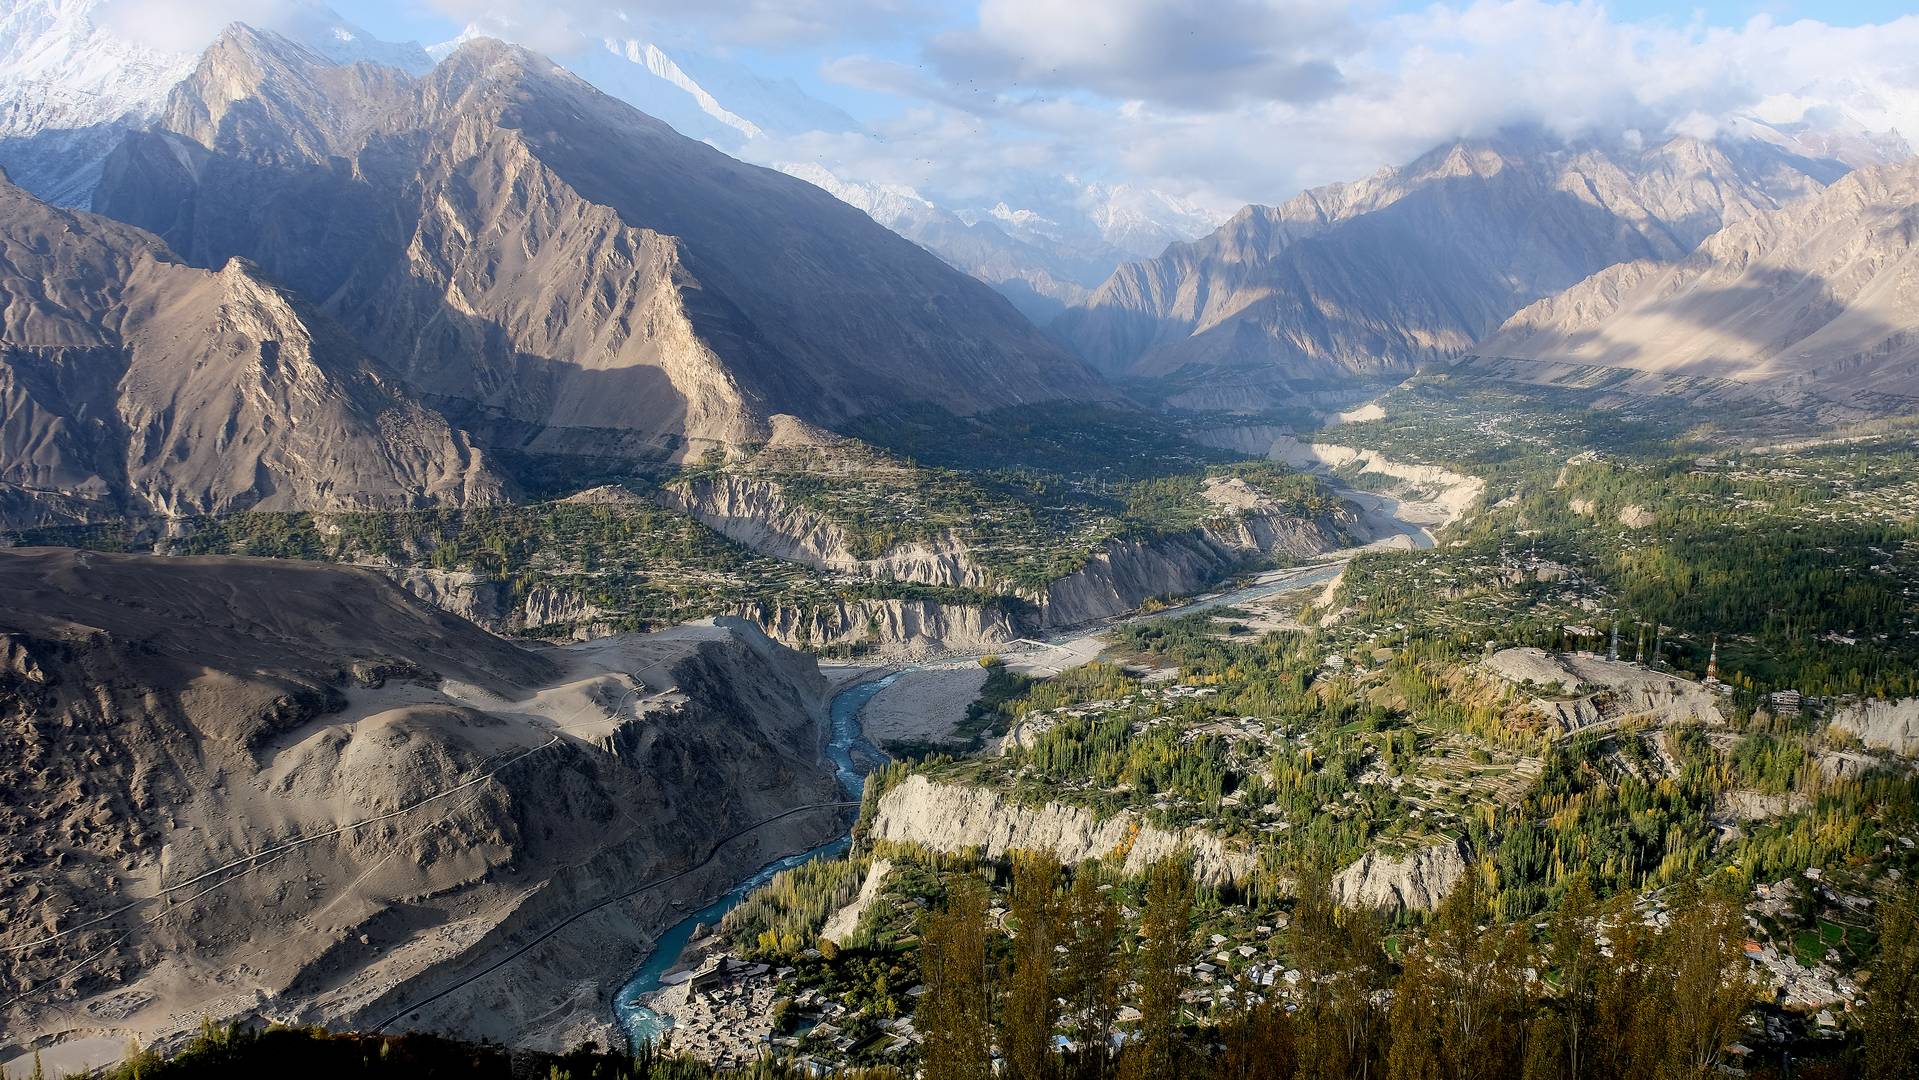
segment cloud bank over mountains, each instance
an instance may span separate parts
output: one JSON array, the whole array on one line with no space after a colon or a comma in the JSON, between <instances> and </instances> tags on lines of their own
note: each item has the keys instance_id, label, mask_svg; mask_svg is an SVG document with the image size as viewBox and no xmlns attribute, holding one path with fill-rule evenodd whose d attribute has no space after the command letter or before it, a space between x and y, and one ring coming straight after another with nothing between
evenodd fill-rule
<instances>
[{"instance_id":1,"label":"cloud bank over mountains","mask_svg":"<svg viewBox=\"0 0 1919 1080\"><path fill-rule=\"evenodd\" d=\"M1381 16L1373 5L1330 5L1297 0L980 0L976 3L927 0L718 0L693 7L653 0L613 5L595 0L428 0L448 17L562 52L603 36L642 36L679 50L784 52L857 101L864 130L782 134L765 158L817 160L835 173L967 199L1002 189L1009 170L1040 170L1155 188L1226 213L1246 201L1274 201L1304 187L1369 173L1446 140L1531 123L1565 136L1618 131L1703 133L1747 114L1783 124L1808 120L1919 135L1919 15L1861 27L1758 16L1734 27L1712 25L1698 16L1625 20L1600 3L1499 0L1434 5Z\"/></svg>"}]
</instances>

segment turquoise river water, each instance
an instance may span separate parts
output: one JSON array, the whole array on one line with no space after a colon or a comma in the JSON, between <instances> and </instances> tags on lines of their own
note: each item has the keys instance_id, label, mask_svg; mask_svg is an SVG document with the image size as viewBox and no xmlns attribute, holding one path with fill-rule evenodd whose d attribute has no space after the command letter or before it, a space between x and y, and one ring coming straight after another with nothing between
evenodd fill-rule
<instances>
[{"instance_id":1,"label":"turquoise river water","mask_svg":"<svg viewBox=\"0 0 1919 1080\"><path fill-rule=\"evenodd\" d=\"M657 1039L667 1025L667 1019L639 1004L640 998L661 988L661 978L673 968L698 925L714 926L752 891L782 871L820 857L842 853L850 846L850 831L811 850L777 860L761 868L718 899L664 931L641 967L629 978L615 997L615 1012L632 1045ZM883 757L864 737L857 717L870 698L903 674L896 672L879 679L856 684L837 694L830 706L830 737L827 750L842 792L850 799L859 799L866 779L855 752L871 761Z\"/></svg>"}]
</instances>

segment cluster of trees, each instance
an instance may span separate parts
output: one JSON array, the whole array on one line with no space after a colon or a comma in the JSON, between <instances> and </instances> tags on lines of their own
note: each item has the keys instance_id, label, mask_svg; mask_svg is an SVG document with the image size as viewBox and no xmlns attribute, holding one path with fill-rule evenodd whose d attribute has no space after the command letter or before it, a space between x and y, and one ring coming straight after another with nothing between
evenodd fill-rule
<instances>
[{"instance_id":1,"label":"cluster of trees","mask_svg":"<svg viewBox=\"0 0 1919 1080\"><path fill-rule=\"evenodd\" d=\"M1235 457L1228 452L1188 441L1175 419L1149 410L1117 409L1103 405L1050 402L1036 406L1012 406L961 418L932 405L914 404L856 419L843 428L845 433L922 464L984 473L1003 478L1019 476L1068 477L1090 484L1112 484L1188 471Z\"/></svg>"},{"instance_id":2,"label":"cluster of trees","mask_svg":"<svg viewBox=\"0 0 1919 1080\"><path fill-rule=\"evenodd\" d=\"M1579 570L1607 608L1602 633L1618 618L1628 650L1662 644L1654 660L1702 674L1712 638L1721 639L1721 676L1752 691L1749 701L1772 689L1790 688L1814 695L1910 696L1919 693L1919 643L1909 591L1919 579L1919 523L1872 502L1877 489L1911 487L1919 459L1909 439L1780 455L1748 470L1700 467L1679 428L1658 423L1614 431L1581 430L1547 400L1478 394L1429 385L1404 391L1391 419L1342 428L1342 438L1489 477L1497 494L1515 494L1512 504L1456 527L1446 549L1358 559L1348 576L1348 595L1364 596L1359 619L1370 626L1397 621L1443 634L1552 648L1596 645L1564 637L1563 623L1592 619L1549 601L1560 585L1498 581L1487 569L1523 526L1528 550ZM1504 444L1488 444L1479 419L1496 412L1516 436ZM1606 450L1610 457L1565 466L1566 454L1585 447ZM1651 515L1651 524L1622 528L1617 517L1629 506ZM1437 579L1454 595L1438 597L1425 583ZM1461 602L1463 592L1494 602Z\"/></svg>"},{"instance_id":3,"label":"cluster of trees","mask_svg":"<svg viewBox=\"0 0 1919 1080\"><path fill-rule=\"evenodd\" d=\"M582 598L603 613L600 619L620 631L645 631L661 624L730 611L747 604L808 609L845 600L898 599L978 606L1024 617L1027 602L983 590L884 580L837 582L800 565L754 553L685 515L636 502L617 505L551 502L467 509L327 514L249 511L192 520L165 544L173 555L223 554L338 561L388 560L394 564L471 572L500 585L508 610L541 584ZM114 551L150 551L156 541L150 530L122 522L31 531L28 542Z\"/></svg>"},{"instance_id":4,"label":"cluster of trees","mask_svg":"<svg viewBox=\"0 0 1919 1080\"><path fill-rule=\"evenodd\" d=\"M986 1080L998 1071L1015 1080L1125 1080L1167 1077L1306 1080L1377 1076L1386 1080L1576 1080L1625 1077L1703 1080L1737 1064L1761 1076L1776 1068L1746 1022L1761 990L1742 951L1747 930L1737 901L1689 887L1672 891L1658 919L1622 900L1601 906L1583 881L1576 882L1538 936L1527 923L1492 919L1477 875L1466 875L1421 934L1387 939L1374 915L1334 908L1323 871L1307 867L1283 946L1287 977L1216 984L1210 998L1194 993L1193 886L1183 866L1165 862L1151 869L1135 935L1086 871L1064 885L1058 865L1044 857L1018 856L1008 914L1010 948L995 950L983 886L961 882L925 921L919 960L927 989L917 1012L925 1080ZM1919 939L1911 890L1885 912L1883 951L1857 1041L1823 1062L1802 1063L1796 1075L1899 1077L1919 1069Z\"/></svg>"},{"instance_id":5,"label":"cluster of trees","mask_svg":"<svg viewBox=\"0 0 1919 1080\"><path fill-rule=\"evenodd\" d=\"M1332 512L1339 504L1339 499L1320 478L1270 461L1248 461L1141 479L1121 489L1123 504L1122 519L1132 530L1150 533L1193 528L1224 516L1222 510L1203 496L1208 479L1237 478L1293 515L1313 520Z\"/></svg>"},{"instance_id":6,"label":"cluster of trees","mask_svg":"<svg viewBox=\"0 0 1919 1080\"><path fill-rule=\"evenodd\" d=\"M1919 781L1891 773L1839 780L1820 771L1812 752L1815 726L1746 717L1747 731L1734 743L1716 746L1699 728L1680 726L1663 735L1630 731L1555 741L1507 697L1474 685L1464 674L1484 648L1482 640L1414 635L1398 641L1379 678L1329 677L1317 667L1323 642L1316 634L1270 635L1256 643L1222 639L1212 618L1203 614L1126 625L1113 631L1121 647L1156 663L1178 663L1184 683L1217 687L1215 695L1145 703L1133 709L1069 720L1053 726L1030 748L993 760L1017 791L1029 784L1040 798L1077 800L1110 811L1123 802L1173 825L1205 815L1216 833L1248 835L1285 862L1316 856L1342 863L1409 820L1410 809L1389 786L1356 782L1373 763L1403 772L1419 760L1423 733L1455 732L1544 759L1543 773L1512 806L1483 805L1456 824L1485 862L1491 911L1515 918L1549 908L1581 872L1601 895L1661 886L1706 873L1731 873L1743 882L1767 881L1808 866L1884 858L1893 833L1910 827L1919 811ZM1216 716L1284 716L1286 731L1306 738L1281 744L1263 761L1243 761L1210 735L1190 744L1178 729ZM1101 664L1037 685L1018 708L1037 708L1120 698L1141 688L1119 669ZM1739 789L1792 797L1785 814L1750 824L1728 842L1715 823L1725 794ZM1165 790L1188 800L1176 814L1157 810L1150 796ZM1265 809L1279 809L1293 828L1274 833ZM1134 722L1155 717L1177 720L1134 731ZM1390 694L1359 694L1362 684L1381 683Z\"/></svg>"},{"instance_id":7,"label":"cluster of trees","mask_svg":"<svg viewBox=\"0 0 1919 1080\"><path fill-rule=\"evenodd\" d=\"M832 914L856 898L871 860L863 857L813 859L777 874L762 887L755 889L723 918L720 931L756 952L776 956L791 956L810 944L817 929Z\"/></svg>"}]
</instances>

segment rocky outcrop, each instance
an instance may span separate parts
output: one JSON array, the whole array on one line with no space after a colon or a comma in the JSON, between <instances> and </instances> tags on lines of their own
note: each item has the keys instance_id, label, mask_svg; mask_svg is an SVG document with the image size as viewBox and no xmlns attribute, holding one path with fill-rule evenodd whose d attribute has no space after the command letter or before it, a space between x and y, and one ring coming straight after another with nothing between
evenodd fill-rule
<instances>
[{"instance_id":1,"label":"rocky outcrop","mask_svg":"<svg viewBox=\"0 0 1919 1080\"><path fill-rule=\"evenodd\" d=\"M1537 687L1551 696L1535 696L1530 705L1563 734L1601 725L1609 727L1632 719L1664 724L1691 721L1725 723L1716 694L1699 683L1655 672L1642 666L1581 653L1553 654L1534 647L1503 649L1484 660L1486 668L1513 685Z\"/></svg>"},{"instance_id":2,"label":"rocky outcrop","mask_svg":"<svg viewBox=\"0 0 1919 1080\"><path fill-rule=\"evenodd\" d=\"M869 833L874 839L915 844L938 851L953 852L974 848L995 859L1015 850L1048 851L1069 865L1096 859L1117 858L1128 874L1141 874L1155 862L1170 857L1191 857L1196 879L1214 885L1247 880L1256 865L1257 858L1200 829L1171 832L1143 823L1130 810L1103 819L1084 808L1055 803L1029 807L988 788L937 782L917 774L900 783L880 799Z\"/></svg>"},{"instance_id":3,"label":"rocky outcrop","mask_svg":"<svg viewBox=\"0 0 1919 1080\"><path fill-rule=\"evenodd\" d=\"M411 594L439 608L499 632L505 632L505 591L501 583L487 576L475 572L374 565Z\"/></svg>"},{"instance_id":4,"label":"rocky outcrop","mask_svg":"<svg viewBox=\"0 0 1919 1080\"><path fill-rule=\"evenodd\" d=\"M984 652L1023 636L1019 618L1007 604L973 605L902 599L840 599L806 606L747 604L736 609L734 614L754 622L777 641L792 647L817 649L832 646L868 647L883 654L934 651Z\"/></svg>"},{"instance_id":5,"label":"rocky outcrop","mask_svg":"<svg viewBox=\"0 0 1919 1080\"><path fill-rule=\"evenodd\" d=\"M1469 871L1471 851L1462 841L1437 844L1397 855L1372 850L1335 875L1332 884L1335 902L1345 907L1395 910L1434 911L1455 883Z\"/></svg>"},{"instance_id":6,"label":"rocky outcrop","mask_svg":"<svg viewBox=\"0 0 1919 1080\"><path fill-rule=\"evenodd\" d=\"M934 540L897 546L872 559L853 554L854 542L846 528L817 511L790 503L776 482L721 471L692 477L662 487L659 498L665 506L685 512L723 535L754 551L817 568L869 578L915 582L929 585L986 588L991 584L986 570L974 564L963 543L950 534Z\"/></svg>"},{"instance_id":7,"label":"rocky outcrop","mask_svg":"<svg viewBox=\"0 0 1919 1080\"><path fill-rule=\"evenodd\" d=\"M1848 703L1835 710L1831 719L1832 726L1855 736L1868 747L1885 750L1907 757L1919 756L1919 697L1891 701L1869 700Z\"/></svg>"},{"instance_id":8,"label":"rocky outcrop","mask_svg":"<svg viewBox=\"0 0 1919 1080\"><path fill-rule=\"evenodd\" d=\"M521 628L530 630L548 626L587 623L603 618L607 612L575 592L542 583L528 589L521 608Z\"/></svg>"},{"instance_id":9,"label":"rocky outcrop","mask_svg":"<svg viewBox=\"0 0 1919 1080\"><path fill-rule=\"evenodd\" d=\"M512 592L507 582L474 572L376 565L381 571L413 595L436 606L502 634L517 634L549 627L590 624L605 617L607 612L573 591L542 582L530 586L516 606L513 602Z\"/></svg>"}]
</instances>

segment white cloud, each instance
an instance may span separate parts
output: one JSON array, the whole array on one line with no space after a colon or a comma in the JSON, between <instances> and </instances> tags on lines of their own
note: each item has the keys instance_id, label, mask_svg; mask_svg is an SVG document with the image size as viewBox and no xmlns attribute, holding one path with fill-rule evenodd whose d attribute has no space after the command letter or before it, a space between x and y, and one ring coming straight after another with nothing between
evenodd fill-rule
<instances>
[{"instance_id":1,"label":"white cloud","mask_svg":"<svg viewBox=\"0 0 1919 1080\"><path fill-rule=\"evenodd\" d=\"M1734 29L1666 19L1622 23L1598 3L1484 0L1461 7L1440 5L1362 24L1251 0L1229 0L1243 17L1179 36L1199 9L1176 0L1118 0L1098 7L1059 0L983 0L977 29L930 40L923 69L894 63L884 79L865 68L863 85L986 118L998 138L1052 137L1056 169L1138 179L1220 204L1280 200L1304 186L1362 176L1452 138L1484 135L1514 124L1538 124L1561 135L1711 132L1735 114L1758 110L1774 121L1844 116L1875 130L1894 128L1919 145L1919 15L1858 29L1756 18ZM1316 63L1339 73L1332 85L1301 87L1284 74ZM851 78L855 73L829 67L829 76Z\"/></svg>"},{"instance_id":2,"label":"white cloud","mask_svg":"<svg viewBox=\"0 0 1919 1080\"><path fill-rule=\"evenodd\" d=\"M226 26L237 21L267 28L292 16L302 5L300 0L104 0L94 14L95 23L107 30L162 53L198 52Z\"/></svg>"},{"instance_id":3,"label":"white cloud","mask_svg":"<svg viewBox=\"0 0 1919 1080\"><path fill-rule=\"evenodd\" d=\"M1331 94L1343 81L1335 58L1361 41L1359 29L1338 6L1301 0L1037 0L981 0L976 27L939 34L928 43L927 54L948 82L1087 90L1114 99L1143 98L1182 106L1214 107L1246 99L1310 100Z\"/></svg>"}]
</instances>

